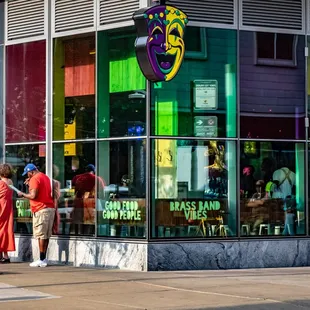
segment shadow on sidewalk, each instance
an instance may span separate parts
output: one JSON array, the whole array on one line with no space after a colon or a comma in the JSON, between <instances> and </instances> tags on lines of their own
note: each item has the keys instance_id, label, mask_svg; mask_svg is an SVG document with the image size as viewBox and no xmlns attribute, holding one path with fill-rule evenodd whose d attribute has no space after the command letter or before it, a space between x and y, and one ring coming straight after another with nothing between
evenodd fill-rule
<instances>
[{"instance_id":1,"label":"shadow on sidewalk","mask_svg":"<svg viewBox=\"0 0 310 310\"><path fill-rule=\"evenodd\" d=\"M310 309L310 299L308 300L300 300L282 301L278 301L270 302L267 298L265 303L262 299L261 303L242 305L225 306L213 307L194 308L196 310L208 310L212 309L221 310L271 310L269 309L276 310L284 310L305 309ZM193 310L193 308L184 308L183 310ZM251 298L248 299L251 300Z\"/></svg>"}]
</instances>

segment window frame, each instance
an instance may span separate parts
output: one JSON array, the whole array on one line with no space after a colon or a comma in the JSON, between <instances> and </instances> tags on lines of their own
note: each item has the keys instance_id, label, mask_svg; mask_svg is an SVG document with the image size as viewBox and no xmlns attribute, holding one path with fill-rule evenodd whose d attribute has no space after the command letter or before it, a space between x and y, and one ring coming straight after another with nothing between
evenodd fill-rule
<instances>
[{"instance_id":1,"label":"window frame","mask_svg":"<svg viewBox=\"0 0 310 310\"><path fill-rule=\"evenodd\" d=\"M254 65L274 66L279 67L287 67L296 68L297 66L297 51L298 35L293 34L292 55L292 60L276 59L277 55L276 54L277 50L276 46L277 42L277 35L281 33L273 33L274 37L274 59L268 58L260 58L259 59L257 50L258 46L257 39L257 33L259 32L254 32Z\"/></svg>"},{"instance_id":2,"label":"window frame","mask_svg":"<svg viewBox=\"0 0 310 310\"><path fill-rule=\"evenodd\" d=\"M208 58L207 51L207 35L206 28L201 28L200 26L200 51L195 51L187 50L185 41L185 52L184 59L188 59L205 60Z\"/></svg>"}]
</instances>

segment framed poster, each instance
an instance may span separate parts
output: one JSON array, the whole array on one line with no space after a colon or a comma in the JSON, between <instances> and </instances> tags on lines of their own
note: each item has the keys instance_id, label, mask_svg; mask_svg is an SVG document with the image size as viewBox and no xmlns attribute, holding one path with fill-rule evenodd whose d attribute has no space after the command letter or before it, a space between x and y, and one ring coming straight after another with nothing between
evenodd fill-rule
<instances>
[{"instance_id":1,"label":"framed poster","mask_svg":"<svg viewBox=\"0 0 310 310\"><path fill-rule=\"evenodd\" d=\"M203 110L216 110L218 107L218 81L216 80L197 80L193 81L193 96L194 110L202 111Z\"/></svg>"}]
</instances>

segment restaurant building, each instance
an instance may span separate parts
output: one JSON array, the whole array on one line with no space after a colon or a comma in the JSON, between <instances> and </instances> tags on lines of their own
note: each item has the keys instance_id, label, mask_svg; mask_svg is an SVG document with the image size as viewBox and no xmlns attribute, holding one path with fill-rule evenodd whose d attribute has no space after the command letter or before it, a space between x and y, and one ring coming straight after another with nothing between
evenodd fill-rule
<instances>
[{"instance_id":1,"label":"restaurant building","mask_svg":"<svg viewBox=\"0 0 310 310\"><path fill-rule=\"evenodd\" d=\"M31 161L60 184L61 196L58 202L59 234L52 237L47 258L54 263L147 271L154 270L210 269L310 266L309 211L309 99L310 90L308 46L310 42L310 0L173 0L165 2L186 12L189 21L185 31L185 54L181 69L172 81L154 83L146 80L139 67L135 52L136 34L132 17L135 11L154 4L144 0L7 0L0 4L0 66L0 103L3 114L0 133L3 161L12 164L16 172L13 179L14 185L24 191L22 172L25 165ZM31 213L27 201L14 197L14 221L17 249L12 258L25 261L32 259L32 249L38 250L32 237ZM94 172L97 180L95 188L89 188L87 175Z\"/></svg>"}]
</instances>

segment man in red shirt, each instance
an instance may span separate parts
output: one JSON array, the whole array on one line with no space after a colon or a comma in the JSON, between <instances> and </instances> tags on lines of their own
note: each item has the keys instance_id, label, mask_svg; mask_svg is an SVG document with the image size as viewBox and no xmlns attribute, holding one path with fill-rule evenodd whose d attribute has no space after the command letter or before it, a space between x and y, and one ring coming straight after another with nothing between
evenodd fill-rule
<instances>
[{"instance_id":1,"label":"man in red shirt","mask_svg":"<svg viewBox=\"0 0 310 310\"><path fill-rule=\"evenodd\" d=\"M38 240L40 252L40 259L30 264L31 267L46 267L47 265L46 254L50 236L51 238L55 212L54 201L53 201L51 184L50 180L44 173L40 172L34 164L28 164L24 169L23 176L27 175L28 177L24 183L29 186L29 192L28 194L21 192L18 195L30 200L30 205L33 216L33 231L34 237Z\"/></svg>"}]
</instances>

